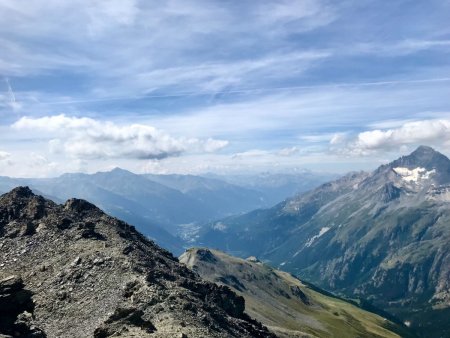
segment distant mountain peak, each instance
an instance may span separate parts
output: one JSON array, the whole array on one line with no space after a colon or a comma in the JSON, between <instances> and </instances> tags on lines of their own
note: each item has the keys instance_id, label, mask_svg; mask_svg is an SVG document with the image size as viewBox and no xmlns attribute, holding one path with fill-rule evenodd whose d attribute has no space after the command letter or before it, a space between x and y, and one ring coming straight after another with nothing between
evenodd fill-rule
<instances>
[{"instance_id":1,"label":"distant mountain peak","mask_svg":"<svg viewBox=\"0 0 450 338\"><path fill-rule=\"evenodd\" d=\"M400 167L409 168L407 169L424 168L430 170L437 169L438 171L447 172L450 170L450 160L446 156L439 152L428 146L419 146L417 149L407 156L403 156L398 159L394 161L389 165L391 168Z\"/></svg>"},{"instance_id":2,"label":"distant mountain peak","mask_svg":"<svg viewBox=\"0 0 450 338\"><path fill-rule=\"evenodd\" d=\"M123 174L133 174L132 172L125 169L118 167L113 168L110 172L112 173Z\"/></svg>"},{"instance_id":3,"label":"distant mountain peak","mask_svg":"<svg viewBox=\"0 0 450 338\"><path fill-rule=\"evenodd\" d=\"M99 171L92 175L95 177L105 176L107 175L111 177L122 178L130 177L132 176L136 176L136 174L132 172L125 169L118 167L116 167L108 171Z\"/></svg>"},{"instance_id":4,"label":"distant mountain peak","mask_svg":"<svg viewBox=\"0 0 450 338\"><path fill-rule=\"evenodd\" d=\"M411 154L417 153L419 154L430 153L438 153L435 149L429 146L421 145Z\"/></svg>"},{"instance_id":5,"label":"distant mountain peak","mask_svg":"<svg viewBox=\"0 0 450 338\"><path fill-rule=\"evenodd\" d=\"M421 145L414 151L409 155L407 157L413 158L417 160L424 161L428 161L432 160L436 157L445 157L445 156L431 147Z\"/></svg>"}]
</instances>

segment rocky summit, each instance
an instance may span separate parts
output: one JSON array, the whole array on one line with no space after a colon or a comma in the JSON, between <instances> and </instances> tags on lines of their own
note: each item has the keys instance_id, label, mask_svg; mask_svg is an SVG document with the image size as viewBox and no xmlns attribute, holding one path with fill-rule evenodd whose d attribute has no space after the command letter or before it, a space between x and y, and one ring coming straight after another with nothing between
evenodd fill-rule
<instances>
[{"instance_id":1,"label":"rocky summit","mask_svg":"<svg viewBox=\"0 0 450 338\"><path fill-rule=\"evenodd\" d=\"M5 337L141 337L275 337L264 326L244 314L245 305L243 297L237 295L227 287L204 281L170 254L136 231L134 227L107 215L95 206L83 200L71 199L61 206L36 195L29 188L19 187L0 197L0 336Z\"/></svg>"}]
</instances>

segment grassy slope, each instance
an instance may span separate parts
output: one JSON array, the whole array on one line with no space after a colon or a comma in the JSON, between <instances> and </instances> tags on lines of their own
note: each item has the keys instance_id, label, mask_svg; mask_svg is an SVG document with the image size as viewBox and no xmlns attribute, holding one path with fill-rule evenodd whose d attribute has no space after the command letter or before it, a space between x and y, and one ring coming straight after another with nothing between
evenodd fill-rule
<instances>
[{"instance_id":1,"label":"grassy slope","mask_svg":"<svg viewBox=\"0 0 450 338\"><path fill-rule=\"evenodd\" d=\"M203 278L228 285L235 291L244 297L246 301L246 310L249 315L262 322L281 337L369 337L400 337L387 327L396 327L396 325L377 315L363 310L352 304L343 300L323 294L310 288L299 280L287 273L273 269L259 262L251 262L238 258L230 256L218 251L210 250L216 260L211 262L198 258L197 249L191 249L180 258L182 262L195 269ZM301 297L291 290L300 290L306 297Z\"/></svg>"}]
</instances>

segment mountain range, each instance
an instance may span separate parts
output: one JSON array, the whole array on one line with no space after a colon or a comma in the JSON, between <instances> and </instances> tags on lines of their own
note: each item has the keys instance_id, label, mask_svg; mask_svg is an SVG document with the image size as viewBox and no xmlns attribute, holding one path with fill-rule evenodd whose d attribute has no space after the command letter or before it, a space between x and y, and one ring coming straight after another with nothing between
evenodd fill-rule
<instances>
[{"instance_id":1,"label":"mountain range","mask_svg":"<svg viewBox=\"0 0 450 338\"><path fill-rule=\"evenodd\" d=\"M56 202L61 202L73 197L89 200L107 212L134 225L143 233L176 254L183 252L183 247L193 240L200 229L200 225L212 220L262 207L267 207L288 197L290 192L285 189L285 185L290 182L291 190L302 191L316 185L318 181L323 182L328 176L303 172L296 175L272 175L270 189L262 186L257 189L227 182L225 177L217 178L188 175L139 175L117 168L111 171L92 174L65 174L57 178L27 179L0 177L0 192L6 192L18 186L30 186L32 190L45 196Z\"/></svg>"},{"instance_id":2,"label":"mountain range","mask_svg":"<svg viewBox=\"0 0 450 338\"><path fill-rule=\"evenodd\" d=\"M284 272L275 270L253 258L244 260L206 249L190 249L178 259L141 234L132 226L106 214L94 205L84 200L72 198L60 205L33 193L28 187L18 187L0 197L0 249L2 256L0 268L0 336L6 338L87 337L220 338L228 337L259 338L340 337L399 337L399 333L404 337L410 337L407 329L373 313L365 311L350 303L322 293Z\"/></svg>"},{"instance_id":3,"label":"mountain range","mask_svg":"<svg viewBox=\"0 0 450 338\"><path fill-rule=\"evenodd\" d=\"M366 317L352 308L337 312L336 327L330 324L329 311L320 315L323 326L293 326L292 322L277 320L273 309L282 304L288 312L301 305L282 298L293 283L324 309L329 309L331 300L319 298L327 295L313 287L311 283L395 321L399 319L415 333L423 337L447 337L450 330L450 189L450 159L429 147L421 146L411 154L381 166L372 172L354 172L282 201L273 207L241 213L254 205L265 207L264 189L275 186L282 190L284 178L274 177L274 184L268 177L260 190L253 186L261 178L250 179L240 186L219 178L175 175L137 175L121 169L93 174L67 174L52 179L26 179L0 178L0 191L6 191L20 184L31 184L33 191L54 201L37 196L28 188L18 188L0 198L0 247L4 259L0 265L0 289L0 299L20 299L17 316L5 318L11 330L21 328L38 336L49 330L44 321L32 321L39 313L39 306L33 303L39 296L30 296L42 291L39 285L45 276L36 282L33 276L48 269L44 259L55 265L59 272L51 270L49 286L54 297L59 297L57 283L64 284L63 301L74 288L71 267L67 265L73 255L79 263L83 251L90 255L84 270L95 269L94 256L106 249L107 253L100 254L101 265L118 252L107 248L117 246L130 259L120 273L137 272L131 277L141 281L142 274L153 274L142 261L157 260L156 274L169 280L181 278L195 279L195 272L210 281L233 289L248 301L247 311L278 335L291 334L293 330L307 335L326 336L326 332L343 332L345 325L354 324L355 334L367 336L382 329L398 331L398 327L383 325L374 317L367 322L361 319ZM179 271L177 259L154 244L131 227L108 216L88 202L69 198L73 195L98 203L101 209L132 223L147 236L155 239L176 254L180 254L186 245L207 246L241 257L257 256L250 261L243 261L212 250L206 250L214 257L216 264L212 266L198 255L199 249L191 249L180 259L196 272ZM143 299L138 297L136 311L113 313L107 318L90 323L89 330L99 330L99 337L105 337L124 323L127 330L139 335L146 320ZM244 313L245 304L224 288L217 305L232 317L223 328L234 323L248 328L247 336L268 334L265 328ZM125 282L105 275L100 268L96 281L110 290L114 281ZM189 288L209 304L210 287ZM45 311L58 311L47 299L43 299ZM269 320L253 305L256 301L270 316ZM127 255L136 248L144 252L136 257ZM164 255L165 259L152 257L149 251ZM216 219L239 209L237 215ZM234 305L224 304L223 297L229 297ZM231 336L237 336L242 327L233 329ZM116 235L134 242L126 245ZM101 302L107 302L108 294L102 294ZM193 318L193 326L205 332ZM119 273L108 264L109 273ZM57 323L49 332L57 332ZM170 320L159 329L173 324ZM88 291L98 291L90 284ZM277 267L279 271L269 268L266 264ZM263 296L257 289L268 291ZM265 296L270 302L261 303ZM98 278L106 278L104 285ZM213 325L218 331L219 322ZM281 286L272 290L273 285Z\"/></svg>"},{"instance_id":4,"label":"mountain range","mask_svg":"<svg viewBox=\"0 0 450 338\"><path fill-rule=\"evenodd\" d=\"M408 156L404 156L369 173L363 172L352 173L289 199L269 209L261 209L210 223L200 234L197 244L223 250L242 257L254 255L262 260L292 273L325 289L356 299L363 299L400 318L415 331L426 337L446 337L450 331L450 220L450 159L430 147L422 146Z\"/></svg>"}]
</instances>

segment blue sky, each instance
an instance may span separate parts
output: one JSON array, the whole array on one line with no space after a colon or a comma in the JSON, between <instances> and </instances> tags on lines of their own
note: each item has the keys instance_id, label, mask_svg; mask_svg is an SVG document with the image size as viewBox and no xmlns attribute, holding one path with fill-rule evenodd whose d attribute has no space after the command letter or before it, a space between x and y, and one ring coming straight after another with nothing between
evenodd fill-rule
<instances>
[{"instance_id":1,"label":"blue sky","mask_svg":"<svg viewBox=\"0 0 450 338\"><path fill-rule=\"evenodd\" d=\"M419 144L430 145L450 155L450 1L321 1L317 0L265 1L149 1L127 0L101 1L42 1L0 0L0 175L23 176L53 176L72 171L94 172L120 166L136 172L185 173L255 171L288 171L297 168L334 172L371 168L412 150Z\"/></svg>"}]
</instances>

